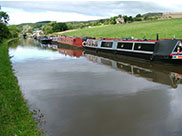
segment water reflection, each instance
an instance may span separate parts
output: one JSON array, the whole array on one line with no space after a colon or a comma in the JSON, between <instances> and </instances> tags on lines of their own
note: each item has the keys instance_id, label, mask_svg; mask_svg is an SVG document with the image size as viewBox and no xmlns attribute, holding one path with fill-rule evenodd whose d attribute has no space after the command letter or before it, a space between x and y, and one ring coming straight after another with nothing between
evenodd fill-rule
<instances>
[{"instance_id":1,"label":"water reflection","mask_svg":"<svg viewBox=\"0 0 182 136\"><path fill-rule=\"evenodd\" d=\"M180 136L182 132L181 126L182 122L182 106L181 108L182 103L181 99L182 95L181 76L181 67L171 66L151 63L124 57L119 57L102 53L101 54L87 51L84 52L84 56L82 58L83 50L72 49L72 47L64 45L48 45L45 49L35 43L29 46L30 42L25 42L21 44L28 44L28 46L24 45L20 45L13 49L10 49L10 53L15 56L12 59L15 71L24 96L27 100L29 105L32 110L36 109L40 109L40 113L44 115L44 120L47 122L41 126L41 127L47 135L54 136L66 135L67 136L125 136ZM74 51L81 52L79 59ZM49 59L52 57L58 59ZM174 88L170 88L171 84Z\"/></svg>"},{"instance_id":2,"label":"water reflection","mask_svg":"<svg viewBox=\"0 0 182 136\"><path fill-rule=\"evenodd\" d=\"M177 88L178 84L182 84L182 74L175 73L173 72L176 71L181 73L181 66L175 66L156 64L152 64L149 62L145 62L137 60L132 60L132 58L124 58L120 57L116 58L112 55L107 55L103 53L99 54L97 54L94 52L90 51L86 51L84 54L87 59L96 63L103 64L112 67L112 68L117 70L121 70L135 76L139 77L143 77L150 81L155 82L162 84L171 85L173 88ZM100 56L95 56L98 55Z\"/></svg>"},{"instance_id":3,"label":"water reflection","mask_svg":"<svg viewBox=\"0 0 182 136\"><path fill-rule=\"evenodd\" d=\"M65 55L66 56L75 57L79 58L79 57L83 56L83 50L81 49L76 48L69 46L71 45L58 44L60 45L52 44L40 44L40 46L44 49L51 49L56 50L61 54Z\"/></svg>"},{"instance_id":4,"label":"water reflection","mask_svg":"<svg viewBox=\"0 0 182 136\"><path fill-rule=\"evenodd\" d=\"M11 54L12 50L16 50L13 55L17 57L12 59L13 62L20 61L24 61L38 59L45 59L49 60L58 59L64 58L64 56L70 57L74 57L78 58L84 55L88 60L99 64L103 64L112 68L116 70L120 70L128 73L132 75L137 77L141 77L145 78L150 81L159 83L161 84L170 85L174 88L177 88L179 84L182 84L182 73L181 71L182 67L180 66L164 65L153 63L151 63L147 61L143 61L136 59L121 56L117 56L110 54L102 53L98 53L91 51L87 50L83 52L83 50L68 45L60 44L42 44L35 40L29 40L20 40L19 42L20 46L14 46L9 50Z\"/></svg>"},{"instance_id":5,"label":"water reflection","mask_svg":"<svg viewBox=\"0 0 182 136\"><path fill-rule=\"evenodd\" d=\"M60 54L63 54L67 56L67 55L72 57L76 57L79 58L79 57L83 56L83 50L79 49L81 50L78 49L70 48L70 46L66 47L68 46L59 46L58 49L57 49Z\"/></svg>"}]
</instances>

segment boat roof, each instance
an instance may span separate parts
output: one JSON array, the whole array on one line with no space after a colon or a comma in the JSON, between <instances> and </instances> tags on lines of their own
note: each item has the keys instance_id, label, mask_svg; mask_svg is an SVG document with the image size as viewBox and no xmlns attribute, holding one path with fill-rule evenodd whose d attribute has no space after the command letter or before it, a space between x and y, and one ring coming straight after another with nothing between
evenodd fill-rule
<instances>
[{"instance_id":1,"label":"boat roof","mask_svg":"<svg viewBox=\"0 0 182 136\"><path fill-rule=\"evenodd\" d=\"M158 42L158 40L148 40L134 39L87 39L89 40L93 40L106 41L114 41L127 42Z\"/></svg>"},{"instance_id":2,"label":"boat roof","mask_svg":"<svg viewBox=\"0 0 182 136\"><path fill-rule=\"evenodd\" d=\"M102 41L115 41L128 42L157 42L159 40L148 40L134 39L105 39Z\"/></svg>"}]
</instances>

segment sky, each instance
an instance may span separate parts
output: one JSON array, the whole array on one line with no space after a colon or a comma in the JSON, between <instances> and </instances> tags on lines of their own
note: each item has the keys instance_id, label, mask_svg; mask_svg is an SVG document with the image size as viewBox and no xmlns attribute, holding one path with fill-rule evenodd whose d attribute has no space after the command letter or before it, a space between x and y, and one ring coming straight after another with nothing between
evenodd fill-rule
<instances>
[{"instance_id":1,"label":"sky","mask_svg":"<svg viewBox=\"0 0 182 136\"><path fill-rule=\"evenodd\" d=\"M32 23L38 22L41 21L55 21L59 22L78 21L83 21L100 19L107 18L121 14L122 15L135 16L140 13L140 14L144 14L150 12L182 12L182 1L178 0L168 1L170 0L156 0L150 1L146 0L140 1L117 1L119 0L105 1L101 0L97 1L78 1L74 0L60 1L56 0L56 1L48 1L38 0L40 1L34 0L30 1L16 0L12 1L6 0L0 0L0 2L1 10L7 12L10 17L10 19L9 24Z\"/></svg>"}]
</instances>

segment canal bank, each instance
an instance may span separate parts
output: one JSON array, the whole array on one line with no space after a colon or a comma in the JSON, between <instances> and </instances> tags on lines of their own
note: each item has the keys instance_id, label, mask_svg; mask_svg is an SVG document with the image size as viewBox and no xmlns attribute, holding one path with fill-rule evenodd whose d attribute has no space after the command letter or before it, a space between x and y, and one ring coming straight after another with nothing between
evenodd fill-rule
<instances>
[{"instance_id":1,"label":"canal bank","mask_svg":"<svg viewBox=\"0 0 182 136\"><path fill-rule=\"evenodd\" d=\"M17 79L14 75L10 60L10 58L8 54L8 47L10 42L13 42L14 38L9 40L4 40L4 41L0 46L0 97L0 135L7 136L13 135L12 136L18 135L16 136L23 135L32 135L37 136L41 135L41 134L37 128L37 125L35 121L32 117L32 114L26 104L26 102L23 97L19 87Z\"/></svg>"}]
</instances>

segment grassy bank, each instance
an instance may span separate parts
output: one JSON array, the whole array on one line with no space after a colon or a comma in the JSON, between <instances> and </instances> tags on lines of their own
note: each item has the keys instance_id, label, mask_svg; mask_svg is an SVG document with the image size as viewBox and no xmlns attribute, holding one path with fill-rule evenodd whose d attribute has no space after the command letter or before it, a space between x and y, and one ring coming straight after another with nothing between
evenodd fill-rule
<instances>
[{"instance_id":1,"label":"grassy bank","mask_svg":"<svg viewBox=\"0 0 182 136\"><path fill-rule=\"evenodd\" d=\"M36 123L32 117L32 113L29 110L23 97L21 92L16 78L14 75L9 58L8 51L8 44L11 40L7 40L0 44L0 136L25 136L36 136L41 135L37 128L37 124Z\"/></svg>"},{"instance_id":2,"label":"grassy bank","mask_svg":"<svg viewBox=\"0 0 182 136\"><path fill-rule=\"evenodd\" d=\"M159 33L159 37L162 38L174 38L174 34L177 38L182 38L182 18L179 19L173 19L161 20L153 21L141 22L125 24L116 25L112 25L96 27L90 28L82 29L72 32L64 33L65 35L70 36L84 36L82 37L89 36L98 38L102 37L113 38L117 38L130 37L132 36L136 38L140 38L142 39L145 35L147 39L155 39L156 37L156 33Z\"/></svg>"}]
</instances>

